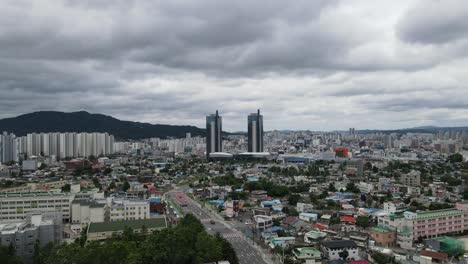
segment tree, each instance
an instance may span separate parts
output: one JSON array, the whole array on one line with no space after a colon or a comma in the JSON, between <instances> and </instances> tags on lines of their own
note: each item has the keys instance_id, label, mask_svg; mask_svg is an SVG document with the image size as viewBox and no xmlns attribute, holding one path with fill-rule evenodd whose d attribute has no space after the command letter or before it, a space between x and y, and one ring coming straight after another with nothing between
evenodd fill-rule
<instances>
[{"instance_id":1,"label":"tree","mask_svg":"<svg viewBox=\"0 0 468 264\"><path fill-rule=\"evenodd\" d=\"M23 263L19 257L15 255L15 250L11 243L10 246L7 247L7 246L0 245L0 263L11 264L19 264Z\"/></svg>"},{"instance_id":2,"label":"tree","mask_svg":"<svg viewBox=\"0 0 468 264\"><path fill-rule=\"evenodd\" d=\"M370 218L365 216L358 216L356 220L356 225L363 228L366 228L370 226Z\"/></svg>"},{"instance_id":3,"label":"tree","mask_svg":"<svg viewBox=\"0 0 468 264\"><path fill-rule=\"evenodd\" d=\"M35 264L42 264L44 263L42 258L41 257L41 253L40 244L39 240L36 240L34 245L33 262Z\"/></svg>"},{"instance_id":4,"label":"tree","mask_svg":"<svg viewBox=\"0 0 468 264\"><path fill-rule=\"evenodd\" d=\"M329 184L328 191L332 192L336 192L337 191L333 183L330 182Z\"/></svg>"},{"instance_id":5,"label":"tree","mask_svg":"<svg viewBox=\"0 0 468 264\"><path fill-rule=\"evenodd\" d=\"M358 193L360 192L359 188L352 182L349 182L346 186L346 190L349 192Z\"/></svg>"},{"instance_id":6,"label":"tree","mask_svg":"<svg viewBox=\"0 0 468 264\"><path fill-rule=\"evenodd\" d=\"M301 197L299 196L301 195L295 194L290 194L288 198L288 202L289 204L294 206L299 202Z\"/></svg>"},{"instance_id":7,"label":"tree","mask_svg":"<svg viewBox=\"0 0 468 264\"><path fill-rule=\"evenodd\" d=\"M124 192L128 192L127 191L130 187L130 185L128 181L129 180L125 180L123 184L122 189Z\"/></svg>"},{"instance_id":8,"label":"tree","mask_svg":"<svg viewBox=\"0 0 468 264\"><path fill-rule=\"evenodd\" d=\"M448 160L450 163L463 162L463 157L460 153L456 153L451 155L448 157Z\"/></svg>"},{"instance_id":9,"label":"tree","mask_svg":"<svg viewBox=\"0 0 468 264\"><path fill-rule=\"evenodd\" d=\"M70 192L71 190L71 185L67 183L66 185L65 183L65 185L61 187L61 191L64 192Z\"/></svg>"},{"instance_id":10,"label":"tree","mask_svg":"<svg viewBox=\"0 0 468 264\"><path fill-rule=\"evenodd\" d=\"M375 263L380 264L385 264L398 263L394 260L396 259L393 257L388 256L379 252L375 252L371 254L371 256Z\"/></svg>"},{"instance_id":11,"label":"tree","mask_svg":"<svg viewBox=\"0 0 468 264\"><path fill-rule=\"evenodd\" d=\"M346 260L348 258L349 254L349 253L346 249L340 252L339 253L340 258L344 260Z\"/></svg>"}]
</instances>

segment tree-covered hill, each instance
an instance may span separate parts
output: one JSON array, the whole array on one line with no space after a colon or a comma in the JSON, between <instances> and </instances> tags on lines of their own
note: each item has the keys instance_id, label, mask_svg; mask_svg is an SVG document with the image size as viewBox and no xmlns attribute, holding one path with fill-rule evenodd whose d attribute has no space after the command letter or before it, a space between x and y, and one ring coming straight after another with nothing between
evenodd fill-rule
<instances>
[{"instance_id":1,"label":"tree-covered hill","mask_svg":"<svg viewBox=\"0 0 468 264\"><path fill-rule=\"evenodd\" d=\"M84 111L67 113L52 111L41 111L10 118L0 119L0 131L6 131L14 134L18 136L23 136L28 133L53 132L107 132L119 139L138 139L154 137L164 138L169 137L176 137L178 138L185 137L187 132L194 136L205 136L205 130L194 126L182 126L142 123L129 121L124 121L108 116L100 114L92 114Z\"/></svg>"}]
</instances>

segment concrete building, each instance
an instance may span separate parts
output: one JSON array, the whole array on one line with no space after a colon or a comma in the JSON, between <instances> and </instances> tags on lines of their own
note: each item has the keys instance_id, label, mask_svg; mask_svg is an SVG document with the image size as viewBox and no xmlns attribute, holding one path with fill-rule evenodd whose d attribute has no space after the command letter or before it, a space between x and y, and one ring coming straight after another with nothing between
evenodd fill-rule
<instances>
[{"instance_id":1,"label":"concrete building","mask_svg":"<svg viewBox=\"0 0 468 264\"><path fill-rule=\"evenodd\" d=\"M429 238L447 234L456 234L468 230L468 203L458 203L454 209L447 209L414 213L409 211L405 212L401 215L388 215L380 216L378 220L379 225L397 231L397 244L408 240L416 241L419 238Z\"/></svg>"},{"instance_id":2,"label":"concrete building","mask_svg":"<svg viewBox=\"0 0 468 264\"><path fill-rule=\"evenodd\" d=\"M18 161L17 144L16 138L14 134L8 134L7 132L3 132L3 134L0 134L0 164L2 164L14 161Z\"/></svg>"},{"instance_id":3,"label":"concrete building","mask_svg":"<svg viewBox=\"0 0 468 264\"><path fill-rule=\"evenodd\" d=\"M28 134L26 136L19 139L19 153L25 153L29 156L36 155L34 156L44 155L48 156L53 155L59 158L74 157L87 157L91 155L95 156L113 154L114 152L114 136L107 133L82 133L68 132L66 133L42 133L38 134L34 133Z\"/></svg>"},{"instance_id":4,"label":"concrete building","mask_svg":"<svg viewBox=\"0 0 468 264\"><path fill-rule=\"evenodd\" d=\"M407 207L405 203L401 201L391 201L389 202L384 202L384 211L392 214L399 213L403 213L405 210L406 212Z\"/></svg>"},{"instance_id":5,"label":"concrete building","mask_svg":"<svg viewBox=\"0 0 468 264\"><path fill-rule=\"evenodd\" d=\"M66 223L70 221L70 205L73 198L73 194L67 193L37 192L24 192L20 193L6 193L0 194L0 218L1 222L24 220L28 213L39 212L63 212L63 219Z\"/></svg>"},{"instance_id":6,"label":"concrete building","mask_svg":"<svg viewBox=\"0 0 468 264\"><path fill-rule=\"evenodd\" d=\"M413 186L421 186L420 175L422 174L418 171L417 171L414 170L409 173L401 175L401 181L404 185Z\"/></svg>"},{"instance_id":7,"label":"concrete building","mask_svg":"<svg viewBox=\"0 0 468 264\"><path fill-rule=\"evenodd\" d=\"M260 110L258 110L257 113L253 113L248 116L248 152L262 152L264 151L263 144L263 138L264 134L263 129L263 117L260 113Z\"/></svg>"},{"instance_id":8,"label":"concrete building","mask_svg":"<svg viewBox=\"0 0 468 264\"><path fill-rule=\"evenodd\" d=\"M14 246L16 254L22 257L26 260L30 260L34 253L34 247L36 240L39 241L41 247L43 247L50 242L61 242L63 235L63 231L62 214L58 212L44 212L40 213L30 213L23 221L8 222L0 222L0 244L4 246L9 246L10 244Z\"/></svg>"},{"instance_id":9,"label":"concrete building","mask_svg":"<svg viewBox=\"0 0 468 264\"><path fill-rule=\"evenodd\" d=\"M255 215L253 216L254 220L254 223L256 228L260 230L265 230L271 228L273 225L273 220L271 216L261 215Z\"/></svg>"},{"instance_id":10,"label":"concrete building","mask_svg":"<svg viewBox=\"0 0 468 264\"><path fill-rule=\"evenodd\" d=\"M110 221L133 220L146 219L150 218L150 208L149 201L144 201L122 200L112 200L110 207Z\"/></svg>"},{"instance_id":11,"label":"concrete building","mask_svg":"<svg viewBox=\"0 0 468 264\"><path fill-rule=\"evenodd\" d=\"M104 200L102 204L95 201L83 200L74 200L71 205L71 224L75 227L71 229L77 230L81 230L81 226L89 225L91 223L97 223L102 222L109 221L109 215L107 205Z\"/></svg>"},{"instance_id":12,"label":"concrete building","mask_svg":"<svg viewBox=\"0 0 468 264\"><path fill-rule=\"evenodd\" d=\"M377 226L370 229L370 236L373 241L375 241L376 245L382 246L385 247L392 247L396 245L396 241L397 237L396 235L396 231L385 227Z\"/></svg>"},{"instance_id":13,"label":"concrete building","mask_svg":"<svg viewBox=\"0 0 468 264\"><path fill-rule=\"evenodd\" d=\"M210 159L210 153L215 153L222 152L222 117L220 116L219 115L217 110L216 113L217 114L206 116L206 129L207 133L206 144L206 157Z\"/></svg>"},{"instance_id":14,"label":"concrete building","mask_svg":"<svg viewBox=\"0 0 468 264\"><path fill-rule=\"evenodd\" d=\"M322 255L326 257L329 260L337 260L342 258L338 255L342 252L346 250L348 254L347 260L358 260L360 259L359 254L359 250L356 243L354 241L348 240L333 240L331 241L326 241L322 242L321 247Z\"/></svg>"},{"instance_id":15,"label":"concrete building","mask_svg":"<svg viewBox=\"0 0 468 264\"><path fill-rule=\"evenodd\" d=\"M29 160L24 160L22 163L22 170L27 171L33 171L37 170L38 166L38 164L37 160L33 159Z\"/></svg>"}]
</instances>

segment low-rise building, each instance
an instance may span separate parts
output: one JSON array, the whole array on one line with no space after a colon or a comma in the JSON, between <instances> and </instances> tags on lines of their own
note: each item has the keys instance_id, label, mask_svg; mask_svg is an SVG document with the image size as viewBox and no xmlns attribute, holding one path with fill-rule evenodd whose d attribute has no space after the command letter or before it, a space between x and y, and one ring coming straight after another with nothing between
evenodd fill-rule
<instances>
[{"instance_id":1,"label":"low-rise building","mask_svg":"<svg viewBox=\"0 0 468 264\"><path fill-rule=\"evenodd\" d=\"M88 225L91 223L98 223L102 222L109 221L109 215L107 206L105 202L101 203L91 200L74 200L71 205L71 219L72 229L75 231L81 231L81 227Z\"/></svg>"},{"instance_id":2,"label":"low-rise building","mask_svg":"<svg viewBox=\"0 0 468 264\"><path fill-rule=\"evenodd\" d=\"M323 256L325 257L329 260L336 260L341 259L340 254L341 252L346 251L348 252L348 257L345 259L350 260L356 260L360 259L359 254L359 250L356 243L354 241L348 240L332 240L330 241L326 241L322 242L321 249Z\"/></svg>"},{"instance_id":3,"label":"low-rise building","mask_svg":"<svg viewBox=\"0 0 468 264\"><path fill-rule=\"evenodd\" d=\"M370 234L371 240L375 241L376 245L387 247L395 246L396 244L396 231L392 230L388 229L390 228L380 226L376 226L376 227L371 228Z\"/></svg>"},{"instance_id":4,"label":"low-rise building","mask_svg":"<svg viewBox=\"0 0 468 264\"><path fill-rule=\"evenodd\" d=\"M403 213L407 208L406 204L404 202L400 201L391 201L389 202L385 202L384 205L384 211L392 214L399 213Z\"/></svg>"},{"instance_id":5,"label":"low-rise building","mask_svg":"<svg viewBox=\"0 0 468 264\"><path fill-rule=\"evenodd\" d=\"M150 206L148 201L138 200L112 200L110 207L110 221L133 220L146 219L150 218Z\"/></svg>"},{"instance_id":6,"label":"low-rise building","mask_svg":"<svg viewBox=\"0 0 468 264\"><path fill-rule=\"evenodd\" d=\"M402 175L400 180L404 185L413 186L420 186L421 183L420 178L421 173L418 171L417 171L414 170L409 173L405 174Z\"/></svg>"},{"instance_id":7,"label":"low-rise building","mask_svg":"<svg viewBox=\"0 0 468 264\"><path fill-rule=\"evenodd\" d=\"M254 215L254 223L256 228L261 230L265 230L270 228L273 226L273 222L272 217L263 215Z\"/></svg>"},{"instance_id":8,"label":"low-rise building","mask_svg":"<svg viewBox=\"0 0 468 264\"><path fill-rule=\"evenodd\" d=\"M302 263L311 264L317 264L322 263L322 259L320 250L310 247L299 247L301 248L296 248L293 250L293 254L296 261L298 261Z\"/></svg>"}]
</instances>

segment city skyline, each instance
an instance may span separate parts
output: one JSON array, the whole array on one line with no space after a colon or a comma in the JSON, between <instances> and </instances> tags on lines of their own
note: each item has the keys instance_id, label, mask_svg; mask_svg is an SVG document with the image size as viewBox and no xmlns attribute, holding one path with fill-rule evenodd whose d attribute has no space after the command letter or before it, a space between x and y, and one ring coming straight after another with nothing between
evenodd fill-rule
<instances>
[{"instance_id":1,"label":"city skyline","mask_svg":"<svg viewBox=\"0 0 468 264\"><path fill-rule=\"evenodd\" d=\"M393 129L427 125L462 126L468 124L468 106L465 99L468 80L464 70L468 65L468 35L463 17L468 17L468 4L459 0L437 1L356 1L300 1L293 4L284 2L242 1L220 3L215 1L153 1L83 2L53 0L40 3L16 1L2 2L0 11L4 21L0 27L0 119L40 110L76 111L82 110L114 116L120 119L154 123L205 126L199 117L207 114L206 106L220 110L228 121L223 126L228 131L244 130L244 113L260 108L268 113L265 130L283 129L342 130L352 127L360 128ZM223 15L213 15L218 10L230 10Z\"/></svg>"}]
</instances>

